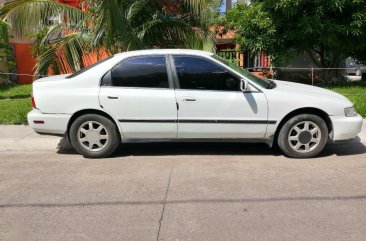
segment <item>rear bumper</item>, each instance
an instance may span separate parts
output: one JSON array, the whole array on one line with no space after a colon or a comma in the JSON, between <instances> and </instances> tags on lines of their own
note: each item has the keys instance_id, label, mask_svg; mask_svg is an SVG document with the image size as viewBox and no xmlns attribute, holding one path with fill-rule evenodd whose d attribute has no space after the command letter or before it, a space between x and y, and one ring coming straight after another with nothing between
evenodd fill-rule
<instances>
[{"instance_id":1,"label":"rear bumper","mask_svg":"<svg viewBox=\"0 0 366 241\"><path fill-rule=\"evenodd\" d=\"M351 140L357 137L357 136L361 131L362 126L363 122L363 118L359 115L355 117L337 116L330 116L333 126L333 141L340 141Z\"/></svg>"},{"instance_id":2,"label":"rear bumper","mask_svg":"<svg viewBox=\"0 0 366 241\"><path fill-rule=\"evenodd\" d=\"M35 132L42 134L63 135L67 130L67 126L69 121L71 117L71 115L65 114L45 114L38 110L38 109L34 109L30 112L29 112L27 117L29 125Z\"/></svg>"}]
</instances>

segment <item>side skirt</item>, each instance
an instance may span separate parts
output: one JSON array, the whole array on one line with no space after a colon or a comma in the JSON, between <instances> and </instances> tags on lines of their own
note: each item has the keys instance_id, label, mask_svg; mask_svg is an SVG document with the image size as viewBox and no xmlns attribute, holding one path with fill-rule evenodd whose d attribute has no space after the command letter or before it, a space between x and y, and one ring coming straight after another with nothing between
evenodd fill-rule
<instances>
[{"instance_id":1,"label":"side skirt","mask_svg":"<svg viewBox=\"0 0 366 241\"><path fill-rule=\"evenodd\" d=\"M221 139L217 138L122 138L122 143L163 143L167 142L184 143L194 142L203 143L207 142L208 143L264 143L271 147L273 143L273 139L255 138L245 139L247 138L228 138L230 139L224 138Z\"/></svg>"}]
</instances>

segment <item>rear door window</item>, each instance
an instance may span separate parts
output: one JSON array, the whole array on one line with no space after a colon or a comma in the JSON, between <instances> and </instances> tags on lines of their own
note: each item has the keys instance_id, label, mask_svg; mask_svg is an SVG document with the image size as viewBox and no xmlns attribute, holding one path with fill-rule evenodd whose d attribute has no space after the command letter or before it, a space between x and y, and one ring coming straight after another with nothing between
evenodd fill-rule
<instances>
[{"instance_id":1,"label":"rear door window","mask_svg":"<svg viewBox=\"0 0 366 241\"><path fill-rule=\"evenodd\" d=\"M125 87L150 88L169 88L169 83L165 56L144 56L142 57L132 57L127 59L123 61L112 70L110 76L112 86Z\"/></svg>"}]
</instances>

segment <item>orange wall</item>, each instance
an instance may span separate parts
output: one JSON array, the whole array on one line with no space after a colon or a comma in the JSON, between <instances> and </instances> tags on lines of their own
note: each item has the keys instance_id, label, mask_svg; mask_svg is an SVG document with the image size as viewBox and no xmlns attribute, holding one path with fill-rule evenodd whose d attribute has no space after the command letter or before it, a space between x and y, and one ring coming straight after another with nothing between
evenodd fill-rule
<instances>
[{"instance_id":1,"label":"orange wall","mask_svg":"<svg viewBox=\"0 0 366 241\"><path fill-rule=\"evenodd\" d=\"M80 2L82 1L78 0L59 0L58 2L69 5L75 7L80 7Z\"/></svg>"},{"instance_id":2,"label":"orange wall","mask_svg":"<svg viewBox=\"0 0 366 241\"><path fill-rule=\"evenodd\" d=\"M31 40L27 39L13 39L11 42L14 44L15 48L15 52L17 71L20 74L34 75L35 60L31 52ZM21 75L17 77L20 84L25 84L32 83L35 77L31 76L27 76ZM59 0L59 2L75 7L80 7L80 0Z\"/></svg>"},{"instance_id":3,"label":"orange wall","mask_svg":"<svg viewBox=\"0 0 366 241\"><path fill-rule=\"evenodd\" d=\"M85 67L86 67L106 58L110 56L110 55L107 51L102 48L97 52L88 53L83 55L82 58L83 63ZM67 74L72 73L72 69L68 63L63 53L59 53L58 56L58 60L60 68L60 73L63 74ZM53 73L52 67L50 67L48 73L48 75L54 75L54 71Z\"/></svg>"},{"instance_id":4,"label":"orange wall","mask_svg":"<svg viewBox=\"0 0 366 241\"><path fill-rule=\"evenodd\" d=\"M32 55L31 52L31 48L32 44L22 43L18 43L16 44L15 45L15 52L16 58L17 72L20 74L26 74L33 75L34 73L35 60ZM33 82L33 76L25 76L21 75L17 77L20 84L28 84Z\"/></svg>"}]
</instances>

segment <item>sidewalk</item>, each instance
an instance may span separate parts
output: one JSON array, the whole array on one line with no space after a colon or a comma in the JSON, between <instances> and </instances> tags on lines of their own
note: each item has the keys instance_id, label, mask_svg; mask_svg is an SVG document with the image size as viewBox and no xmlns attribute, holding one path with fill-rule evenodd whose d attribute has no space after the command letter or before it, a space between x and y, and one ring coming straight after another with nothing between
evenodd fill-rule
<instances>
[{"instance_id":1,"label":"sidewalk","mask_svg":"<svg viewBox=\"0 0 366 241\"><path fill-rule=\"evenodd\" d=\"M57 150L59 144L62 137L44 135L40 135L34 132L29 126L21 125L0 125L0 131L1 135L0 142L0 151L53 151Z\"/></svg>"},{"instance_id":2,"label":"sidewalk","mask_svg":"<svg viewBox=\"0 0 366 241\"><path fill-rule=\"evenodd\" d=\"M59 147L62 137L45 135L40 135L34 132L29 126L21 125L0 125L0 131L1 135L0 142L0 151L4 152L5 151L56 151ZM366 144L366 120L365 118L362 131L359 135L361 142ZM64 141L61 145L68 145Z\"/></svg>"}]
</instances>

